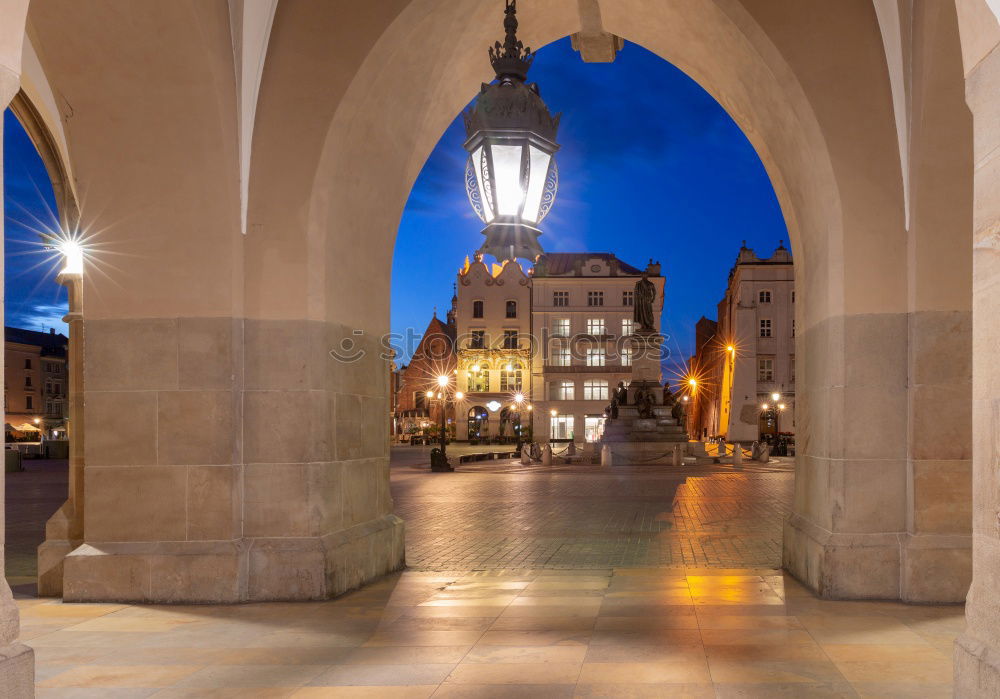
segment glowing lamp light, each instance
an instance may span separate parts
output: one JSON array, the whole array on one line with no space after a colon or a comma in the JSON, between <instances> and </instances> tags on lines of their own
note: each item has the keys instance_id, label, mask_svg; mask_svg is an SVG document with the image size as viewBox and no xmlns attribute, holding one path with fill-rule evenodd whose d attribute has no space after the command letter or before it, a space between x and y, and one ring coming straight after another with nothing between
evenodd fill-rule
<instances>
[{"instance_id":1,"label":"glowing lamp light","mask_svg":"<svg viewBox=\"0 0 1000 699\"><path fill-rule=\"evenodd\" d=\"M39 424L40 423L40 419L39 418L35 418L34 421L35 424Z\"/></svg>"},{"instance_id":2,"label":"glowing lamp light","mask_svg":"<svg viewBox=\"0 0 1000 699\"><path fill-rule=\"evenodd\" d=\"M496 400L489 401L491 402L486 403L486 407L492 412L496 412L502 405Z\"/></svg>"},{"instance_id":3,"label":"glowing lamp light","mask_svg":"<svg viewBox=\"0 0 1000 699\"><path fill-rule=\"evenodd\" d=\"M763 410L767 410L769 407L767 403L765 403L761 406Z\"/></svg>"},{"instance_id":4,"label":"glowing lamp light","mask_svg":"<svg viewBox=\"0 0 1000 699\"><path fill-rule=\"evenodd\" d=\"M460 391L456 392L455 396L457 400L462 400L464 397L464 393Z\"/></svg>"},{"instance_id":5,"label":"glowing lamp light","mask_svg":"<svg viewBox=\"0 0 1000 699\"><path fill-rule=\"evenodd\" d=\"M771 397L773 401L778 401L780 397L779 393L776 392L771 394Z\"/></svg>"},{"instance_id":6,"label":"glowing lamp light","mask_svg":"<svg viewBox=\"0 0 1000 699\"><path fill-rule=\"evenodd\" d=\"M554 417L557 415L557 411L555 409L551 409L553 410L550 410L550 414L553 418Z\"/></svg>"},{"instance_id":7,"label":"glowing lamp light","mask_svg":"<svg viewBox=\"0 0 1000 699\"><path fill-rule=\"evenodd\" d=\"M57 249L64 259L64 265L61 274L83 274L83 247L78 240L67 238L59 242Z\"/></svg>"},{"instance_id":8,"label":"glowing lamp light","mask_svg":"<svg viewBox=\"0 0 1000 699\"><path fill-rule=\"evenodd\" d=\"M426 395L428 398L433 398L436 396L435 395L434 391L428 391L427 390Z\"/></svg>"},{"instance_id":9,"label":"glowing lamp light","mask_svg":"<svg viewBox=\"0 0 1000 699\"><path fill-rule=\"evenodd\" d=\"M467 139L463 146L469 154L465 174L466 188L471 207L486 225L483 232L487 239L478 252L492 255L499 260L518 258L534 260L542 251L537 239L542 232L536 227L546 216L554 202L558 185L558 173L554 156L560 145L555 142L560 116L553 117L540 97L537 85L527 83L527 74L535 55L517 39L516 0L506 5L504 26L506 35L502 45L498 42L489 52L496 79L495 83L483 85L476 102L464 115Z\"/></svg>"},{"instance_id":10,"label":"glowing lamp light","mask_svg":"<svg viewBox=\"0 0 1000 699\"><path fill-rule=\"evenodd\" d=\"M439 375L437 378L437 382L439 386L443 387L447 385L449 381L448 376L444 375Z\"/></svg>"},{"instance_id":11,"label":"glowing lamp light","mask_svg":"<svg viewBox=\"0 0 1000 699\"><path fill-rule=\"evenodd\" d=\"M516 404L520 405L524 400L524 396L520 393L516 393L513 399Z\"/></svg>"},{"instance_id":12,"label":"glowing lamp light","mask_svg":"<svg viewBox=\"0 0 1000 699\"><path fill-rule=\"evenodd\" d=\"M527 407L528 412L533 410L533 405L529 404Z\"/></svg>"},{"instance_id":13,"label":"glowing lamp light","mask_svg":"<svg viewBox=\"0 0 1000 699\"><path fill-rule=\"evenodd\" d=\"M513 367L511 363L507 363L505 367L505 370L509 372L512 371L513 371Z\"/></svg>"},{"instance_id":14,"label":"glowing lamp light","mask_svg":"<svg viewBox=\"0 0 1000 699\"><path fill-rule=\"evenodd\" d=\"M688 380L688 384L693 388L697 386L697 382L696 379L692 378Z\"/></svg>"},{"instance_id":15,"label":"glowing lamp light","mask_svg":"<svg viewBox=\"0 0 1000 699\"><path fill-rule=\"evenodd\" d=\"M783 410L785 409L785 405L784 404L780 404L777 406L779 410Z\"/></svg>"},{"instance_id":16,"label":"glowing lamp light","mask_svg":"<svg viewBox=\"0 0 1000 699\"><path fill-rule=\"evenodd\" d=\"M478 373L480 369L479 365L475 364L470 367L470 371L473 373Z\"/></svg>"},{"instance_id":17,"label":"glowing lamp light","mask_svg":"<svg viewBox=\"0 0 1000 699\"><path fill-rule=\"evenodd\" d=\"M682 399L685 403L686 402L689 400L689 397L685 395L685 396L682 397Z\"/></svg>"},{"instance_id":18,"label":"glowing lamp light","mask_svg":"<svg viewBox=\"0 0 1000 699\"><path fill-rule=\"evenodd\" d=\"M727 351L731 353L735 351L735 350L734 346L730 345L728 346L727 347Z\"/></svg>"}]
</instances>

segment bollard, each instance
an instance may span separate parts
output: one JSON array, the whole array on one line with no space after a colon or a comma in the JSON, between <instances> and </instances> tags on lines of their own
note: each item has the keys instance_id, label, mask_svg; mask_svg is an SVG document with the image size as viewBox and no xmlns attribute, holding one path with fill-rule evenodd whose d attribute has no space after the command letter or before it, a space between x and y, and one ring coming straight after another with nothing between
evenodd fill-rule
<instances>
[{"instance_id":1,"label":"bollard","mask_svg":"<svg viewBox=\"0 0 1000 699\"><path fill-rule=\"evenodd\" d=\"M673 447L673 467L679 467L683 465L683 457L680 444L675 444Z\"/></svg>"},{"instance_id":2,"label":"bollard","mask_svg":"<svg viewBox=\"0 0 1000 699\"><path fill-rule=\"evenodd\" d=\"M742 467L742 447L738 442L733 445L733 462L734 467Z\"/></svg>"},{"instance_id":3,"label":"bollard","mask_svg":"<svg viewBox=\"0 0 1000 699\"><path fill-rule=\"evenodd\" d=\"M552 462L552 450L550 444L545 444L542 450L542 464L545 466L551 466Z\"/></svg>"},{"instance_id":4,"label":"bollard","mask_svg":"<svg viewBox=\"0 0 1000 699\"><path fill-rule=\"evenodd\" d=\"M610 467L613 463L613 459L610 447L609 445L604 445L601 450L601 467Z\"/></svg>"},{"instance_id":5,"label":"bollard","mask_svg":"<svg viewBox=\"0 0 1000 699\"><path fill-rule=\"evenodd\" d=\"M523 465L531 465L530 447L528 444L524 444L521 449L521 456L520 463Z\"/></svg>"},{"instance_id":6,"label":"bollard","mask_svg":"<svg viewBox=\"0 0 1000 699\"><path fill-rule=\"evenodd\" d=\"M758 458L759 461L763 463L769 463L770 446L765 444L761 446L760 452Z\"/></svg>"}]
</instances>

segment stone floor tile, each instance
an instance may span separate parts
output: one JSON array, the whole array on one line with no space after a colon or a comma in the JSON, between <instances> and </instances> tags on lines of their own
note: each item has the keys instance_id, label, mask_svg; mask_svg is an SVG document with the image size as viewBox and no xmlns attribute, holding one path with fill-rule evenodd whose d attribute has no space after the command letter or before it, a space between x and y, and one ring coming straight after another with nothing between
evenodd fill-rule
<instances>
[{"instance_id":1,"label":"stone floor tile","mask_svg":"<svg viewBox=\"0 0 1000 699\"><path fill-rule=\"evenodd\" d=\"M784 644L778 643L704 645L705 653L710 660L733 661L829 661L830 659L822 647L814 642Z\"/></svg>"},{"instance_id":2,"label":"stone floor tile","mask_svg":"<svg viewBox=\"0 0 1000 699\"><path fill-rule=\"evenodd\" d=\"M342 686L349 685L388 686L424 685L439 684L445 680L456 666L452 663L434 663L414 664L364 664L338 665L324 671L307 681L310 686Z\"/></svg>"},{"instance_id":3,"label":"stone floor tile","mask_svg":"<svg viewBox=\"0 0 1000 699\"><path fill-rule=\"evenodd\" d=\"M471 648L468 644L460 646L397 646L367 647L348 649L346 654L334 663L339 664L348 664L352 665L367 664L381 665L404 664L457 664L466 656Z\"/></svg>"},{"instance_id":4,"label":"stone floor tile","mask_svg":"<svg viewBox=\"0 0 1000 699\"><path fill-rule=\"evenodd\" d=\"M382 631L377 632L361 645L368 647L383 646L443 646L472 645L479 641L484 632L464 630L451 631L429 630L413 630L402 629L390 632Z\"/></svg>"},{"instance_id":5,"label":"stone floor tile","mask_svg":"<svg viewBox=\"0 0 1000 699\"><path fill-rule=\"evenodd\" d=\"M858 697L858 693L851 685L844 683L762 683L740 684L719 683L715 685L717 699L843 699Z\"/></svg>"},{"instance_id":6,"label":"stone floor tile","mask_svg":"<svg viewBox=\"0 0 1000 699\"><path fill-rule=\"evenodd\" d=\"M926 644L910 645L838 644L822 645L823 652L832 660L838 662L921 662L938 663L942 661L952 662L951 653L945 654Z\"/></svg>"},{"instance_id":7,"label":"stone floor tile","mask_svg":"<svg viewBox=\"0 0 1000 699\"><path fill-rule=\"evenodd\" d=\"M624 699L715 699L715 690L712 684L634 684L628 685L617 683L610 684L578 684L574 696L581 698Z\"/></svg>"},{"instance_id":8,"label":"stone floor tile","mask_svg":"<svg viewBox=\"0 0 1000 699\"><path fill-rule=\"evenodd\" d=\"M155 688L36 688L35 699L141 699L155 695L162 690Z\"/></svg>"},{"instance_id":9,"label":"stone floor tile","mask_svg":"<svg viewBox=\"0 0 1000 699\"><path fill-rule=\"evenodd\" d=\"M769 628L747 629L710 629L702 628L701 633L702 642L706 645L728 645L790 644L801 643L812 644L816 642L808 631L797 629L777 629Z\"/></svg>"},{"instance_id":10,"label":"stone floor tile","mask_svg":"<svg viewBox=\"0 0 1000 699\"><path fill-rule=\"evenodd\" d=\"M935 685L915 683L873 682L853 683L854 688L863 699L951 699L953 692L951 684L941 685Z\"/></svg>"},{"instance_id":11,"label":"stone floor tile","mask_svg":"<svg viewBox=\"0 0 1000 699\"><path fill-rule=\"evenodd\" d=\"M457 665L446 680L447 684L547 684L564 685L575 684L580 674L581 663L571 662L541 662L537 663L464 663Z\"/></svg>"},{"instance_id":12,"label":"stone floor tile","mask_svg":"<svg viewBox=\"0 0 1000 699\"><path fill-rule=\"evenodd\" d=\"M588 645L593 634L591 630L581 631L571 630L531 630L521 631L499 630L490 630L484 633L477 643L480 645L533 646L564 645Z\"/></svg>"},{"instance_id":13,"label":"stone floor tile","mask_svg":"<svg viewBox=\"0 0 1000 699\"><path fill-rule=\"evenodd\" d=\"M708 666L703 659L701 661L687 660L683 661L604 663L585 662L578 678L580 684L703 684L711 682Z\"/></svg>"},{"instance_id":14,"label":"stone floor tile","mask_svg":"<svg viewBox=\"0 0 1000 699\"><path fill-rule=\"evenodd\" d=\"M703 663L706 657L704 649L701 645L659 645L643 646L639 645L623 646L591 646L586 649L585 663L645 663L687 661Z\"/></svg>"},{"instance_id":15,"label":"stone floor tile","mask_svg":"<svg viewBox=\"0 0 1000 699\"><path fill-rule=\"evenodd\" d=\"M295 693L295 688L251 687L205 688L185 688L171 687L156 692L153 696L157 699L285 699Z\"/></svg>"},{"instance_id":16,"label":"stone floor tile","mask_svg":"<svg viewBox=\"0 0 1000 699\"><path fill-rule=\"evenodd\" d=\"M498 606L480 606L415 606L406 609L402 615L404 617L462 617L497 618L506 607Z\"/></svg>"},{"instance_id":17,"label":"stone floor tile","mask_svg":"<svg viewBox=\"0 0 1000 699\"><path fill-rule=\"evenodd\" d=\"M500 614L500 618L509 617L544 617L549 616L566 617L570 616L585 617L596 617L600 609L600 604L582 605L567 605L546 604L542 605L527 605L509 606Z\"/></svg>"},{"instance_id":18,"label":"stone floor tile","mask_svg":"<svg viewBox=\"0 0 1000 699\"><path fill-rule=\"evenodd\" d=\"M85 665L75 667L38 683L40 687L49 688L75 687L86 688L153 688L170 686L198 671L200 666L159 666L155 665L135 666L110 666Z\"/></svg>"},{"instance_id":19,"label":"stone floor tile","mask_svg":"<svg viewBox=\"0 0 1000 699\"><path fill-rule=\"evenodd\" d=\"M560 645L544 646L513 646L477 645L472 648L461 662L466 663L569 663L578 664L582 663L587 652L587 648L583 646Z\"/></svg>"},{"instance_id":20,"label":"stone floor tile","mask_svg":"<svg viewBox=\"0 0 1000 699\"><path fill-rule=\"evenodd\" d=\"M626 630L649 629L699 629L699 619L693 614L657 614L653 613L644 615L637 613L630 616L598 616L594 625L595 630Z\"/></svg>"},{"instance_id":21,"label":"stone floor tile","mask_svg":"<svg viewBox=\"0 0 1000 699\"><path fill-rule=\"evenodd\" d=\"M608 630L595 630L591 639L591 646L614 645L693 645L701 642L701 635L699 631L694 629L681 629L650 628L646 629Z\"/></svg>"},{"instance_id":22,"label":"stone floor tile","mask_svg":"<svg viewBox=\"0 0 1000 699\"><path fill-rule=\"evenodd\" d=\"M898 620L880 615L867 616L825 615L796 615L804 627L820 644L880 644L903 645L920 645L925 642L917 633Z\"/></svg>"},{"instance_id":23,"label":"stone floor tile","mask_svg":"<svg viewBox=\"0 0 1000 699\"><path fill-rule=\"evenodd\" d=\"M881 660L861 661L836 661L837 666L842 674L851 682L895 682L903 684L912 683L934 685L944 685L951 682L953 670L951 659L941 659L936 661L906 662Z\"/></svg>"},{"instance_id":24,"label":"stone floor tile","mask_svg":"<svg viewBox=\"0 0 1000 699\"><path fill-rule=\"evenodd\" d=\"M718 614L698 615L698 623L700 628L717 630L732 629L750 630L755 629L803 629L801 622L795 616L765 616L761 615L743 616L733 616Z\"/></svg>"},{"instance_id":25,"label":"stone floor tile","mask_svg":"<svg viewBox=\"0 0 1000 699\"><path fill-rule=\"evenodd\" d=\"M560 685L550 684L534 685L518 684L443 684L433 695L433 699L568 699L573 697L575 685L571 684Z\"/></svg>"},{"instance_id":26,"label":"stone floor tile","mask_svg":"<svg viewBox=\"0 0 1000 699\"><path fill-rule=\"evenodd\" d=\"M521 631L540 630L561 631L565 630L580 631L589 631L595 628L595 621L600 623L600 617L595 618L587 616L579 617L558 617L554 616L534 617L516 617L504 616L494 620L489 628L494 631L503 630Z\"/></svg>"},{"instance_id":27,"label":"stone floor tile","mask_svg":"<svg viewBox=\"0 0 1000 699\"><path fill-rule=\"evenodd\" d=\"M827 660L734 660L709 656L709 664L712 680L717 683L736 684L751 684L760 683L775 684L798 683L845 683L845 678L840 672L837 665Z\"/></svg>"},{"instance_id":28,"label":"stone floor tile","mask_svg":"<svg viewBox=\"0 0 1000 699\"><path fill-rule=\"evenodd\" d=\"M353 686L331 687L304 687L294 691L291 695L294 699L429 699L440 686L435 684L423 686Z\"/></svg>"},{"instance_id":29,"label":"stone floor tile","mask_svg":"<svg viewBox=\"0 0 1000 699\"><path fill-rule=\"evenodd\" d=\"M223 665L206 667L176 682L174 686L185 688L230 688L234 687L255 688L295 688L306 684L325 670L329 666L321 665L258 664L254 665Z\"/></svg>"}]
</instances>

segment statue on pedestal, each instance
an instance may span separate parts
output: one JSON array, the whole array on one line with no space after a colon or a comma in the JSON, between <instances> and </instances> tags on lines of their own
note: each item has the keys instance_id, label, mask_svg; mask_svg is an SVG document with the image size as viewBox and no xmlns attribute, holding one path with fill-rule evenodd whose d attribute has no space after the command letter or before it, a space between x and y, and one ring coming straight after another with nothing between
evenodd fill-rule
<instances>
[{"instance_id":1,"label":"statue on pedestal","mask_svg":"<svg viewBox=\"0 0 1000 699\"><path fill-rule=\"evenodd\" d=\"M656 294L656 287L648 278L648 274L643 271L642 278L635 283L634 294L633 318L638 332L656 332L653 308Z\"/></svg>"}]
</instances>

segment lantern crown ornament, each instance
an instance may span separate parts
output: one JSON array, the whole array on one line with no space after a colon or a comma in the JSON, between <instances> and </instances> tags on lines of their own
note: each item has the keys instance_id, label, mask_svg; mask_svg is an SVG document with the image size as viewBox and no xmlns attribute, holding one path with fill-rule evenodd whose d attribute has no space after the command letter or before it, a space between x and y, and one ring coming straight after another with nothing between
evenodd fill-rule
<instances>
[{"instance_id":1,"label":"lantern crown ornament","mask_svg":"<svg viewBox=\"0 0 1000 699\"><path fill-rule=\"evenodd\" d=\"M473 209L486 225L483 232L487 239L477 253L492 255L499 260L525 258L533 261L543 251L538 241L541 231L537 226L550 210L558 188L558 172L554 155L559 148L556 139L560 116L552 115L540 96L538 86L525 81L535 55L517 39L516 0L506 0L504 25L506 38L489 49L489 57L496 76L496 82L483 85L474 105L464 113L467 140L464 145L469 154L465 176L467 194Z\"/></svg>"}]
</instances>

